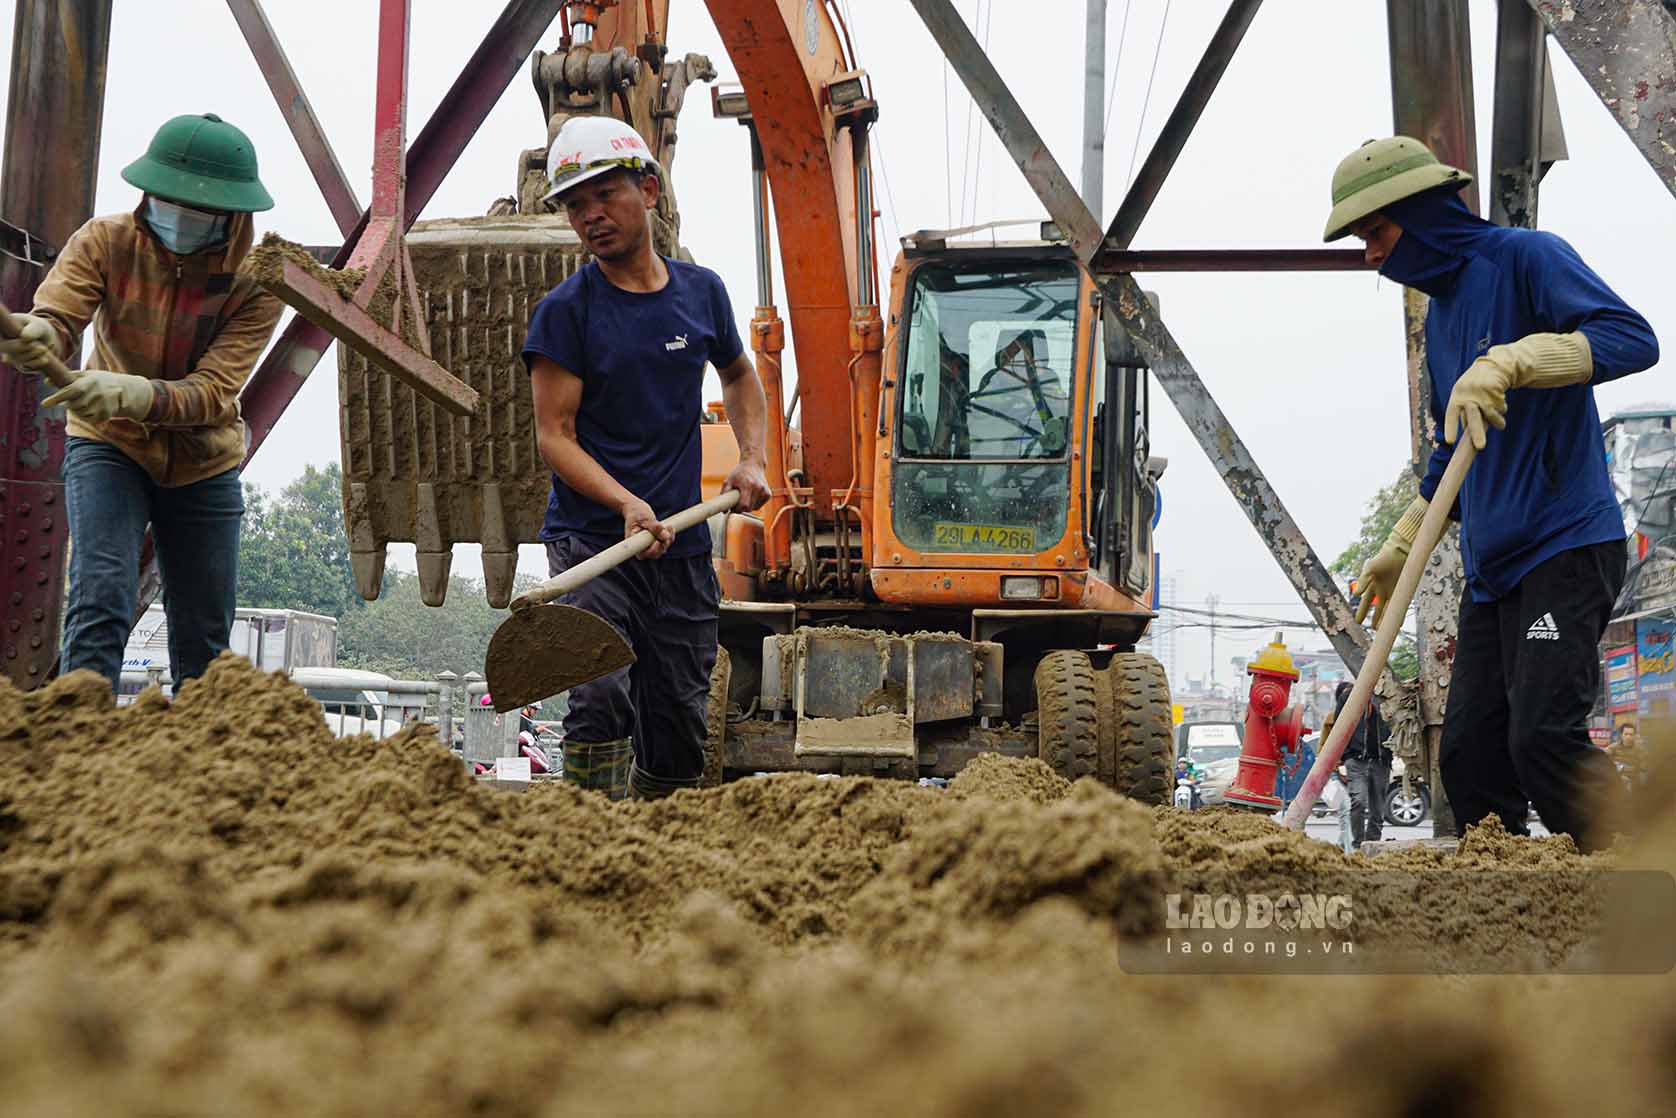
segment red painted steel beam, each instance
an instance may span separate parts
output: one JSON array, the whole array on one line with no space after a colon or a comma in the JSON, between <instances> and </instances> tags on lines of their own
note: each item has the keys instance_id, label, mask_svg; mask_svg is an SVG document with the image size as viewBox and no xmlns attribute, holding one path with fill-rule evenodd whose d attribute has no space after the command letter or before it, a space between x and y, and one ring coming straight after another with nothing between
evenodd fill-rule
<instances>
[{"instance_id":1,"label":"red painted steel beam","mask_svg":"<svg viewBox=\"0 0 1676 1118\"><path fill-rule=\"evenodd\" d=\"M512 79L524 70L530 54L559 11L564 0L510 0L409 149L406 160L407 177L403 213L404 229L417 218ZM294 316L246 386L239 400L250 439L245 462L257 451L330 344L332 336L300 316ZM332 262L333 267L344 267L367 219L365 215Z\"/></svg>"},{"instance_id":2,"label":"red painted steel beam","mask_svg":"<svg viewBox=\"0 0 1676 1118\"><path fill-rule=\"evenodd\" d=\"M0 173L0 218L28 234L28 244L63 245L92 214L102 124L112 0L19 0L14 9L14 33L6 121L4 166ZM33 688L50 678L57 653L64 588L67 530L60 473L65 440L63 412L42 410L40 400L51 385L0 364L0 616L0 668L18 687ZM30 260L26 254L0 256L0 301L20 312L28 309L49 262L40 250Z\"/></svg>"},{"instance_id":3,"label":"red painted steel beam","mask_svg":"<svg viewBox=\"0 0 1676 1118\"><path fill-rule=\"evenodd\" d=\"M398 218L403 210L406 104L407 99L410 26L409 0L381 0L378 30L378 59L375 92L373 168L373 193L370 213L372 218Z\"/></svg>"},{"instance_id":4,"label":"red painted steel beam","mask_svg":"<svg viewBox=\"0 0 1676 1118\"><path fill-rule=\"evenodd\" d=\"M356 306L366 308L393 261L402 257L402 233L406 226L398 224L404 210L406 135L406 110L410 33L410 10L408 0L381 0L377 38L378 58L375 92L373 163L373 194L368 220L350 256L348 268L362 268L367 272L353 300ZM397 269L398 290L411 281Z\"/></svg>"},{"instance_id":5,"label":"red painted steel beam","mask_svg":"<svg viewBox=\"0 0 1676 1118\"><path fill-rule=\"evenodd\" d=\"M351 346L376 366L455 415L472 415L477 408L479 394L425 354L404 343L353 303L346 300L293 261L286 260L279 280L268 286L285 301L338 340Z\"/></svg>"},{"instance_id":6,"label":"red painted steel beam","mask_svg":"<svg viewBox=\"0 0 1676 1118\"><path fill-rule=\"evenodd\" d=\"M362 209L310 103L258 0L227 0L230 11L239 27L342 234L347 236L359 222Z\"/></svg>"},{"instance_id":7,"label":"red painted steel beam","mask_svg":"<svg viewBox=\"0 0 1676 1118\"><path fill-rule=\"evenodd\" d=\"M1191 249L1187 250L1149 250L1099 251L1091 261L1088 268L1096 275L1137 272L1247 272L1372 270L1360 249L1307 249L1207 250Z\"/></svg>"}]
</instances>

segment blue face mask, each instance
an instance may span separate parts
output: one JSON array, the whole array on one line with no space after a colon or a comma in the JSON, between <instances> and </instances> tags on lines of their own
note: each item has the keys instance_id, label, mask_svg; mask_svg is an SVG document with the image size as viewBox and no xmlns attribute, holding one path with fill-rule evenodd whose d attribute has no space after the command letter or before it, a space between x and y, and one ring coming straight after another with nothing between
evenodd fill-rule
<instances>
[{"instance_id":1,"label":"blue face mask","mask_svg":"<svg viewBox=\"0 0 1676 1118\"><path fill-rule=\"evenodd\" d=\"M1442 252L1428 245L1417 236L1405 231L1399 238L1391 252L1379 267L1380 274L1394 281L1421 291L1430 296L1443 296L1453 289L1459 273L1466 263L1465 259Z\"/></svg>"},{"instance_id":2,"label":"blue face mask","mask_svg":"<svg viewBox=\"0 0 1676 1118\"><path fill-rule=\"evenodd\" d=\"M144 216L149 227L163 245L176 255L190 255L224 242L227 238L231 217L224 213L215 213L185 206L159 198L148 196L145 203Z\"/></svg>"},{"instance_id":3,"label":"blue face mask","mask_svg":"<svg viewBox=\"0 0 1676 1118\"><path fill-rule=\"evenodd\" d=\"M1487 236L1493 236L1495 227L1469 211L1453 186L1424 192L1385 206L1383 211L1405 231L1379 269L1381 275L1435 297L1449 294L1454 288L1461 272L1479 251Z\"/></svg>"}]
</instances>

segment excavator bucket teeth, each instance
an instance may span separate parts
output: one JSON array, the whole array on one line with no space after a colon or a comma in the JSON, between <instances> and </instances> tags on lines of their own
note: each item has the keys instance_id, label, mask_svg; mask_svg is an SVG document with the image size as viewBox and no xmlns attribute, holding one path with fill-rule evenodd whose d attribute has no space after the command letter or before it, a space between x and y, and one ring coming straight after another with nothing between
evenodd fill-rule
<instances>
[{"instance_id":1,"label":"excavator bucket teeth","mask_svg":"<svg viewBox=\"0 0 1676 1118\"><path fill-rule=\"evenodd\" d=\"M547 499L549 474L536 449L529 381L520 354L534 304L584 262L587 256L563 216L545 215L431 221L417 223L406 237L435 360L480 393L480 407L474 416L453 416L375 368L345 347L339 346L340 433L345 482L345 513L358 589L370 601L378 596L388 542L415 544L422 599L440 606L447 590L453 544L481 543L487 599L499 609L510 601L519 543L537 543Z\"/></svg>"}]
</instances>

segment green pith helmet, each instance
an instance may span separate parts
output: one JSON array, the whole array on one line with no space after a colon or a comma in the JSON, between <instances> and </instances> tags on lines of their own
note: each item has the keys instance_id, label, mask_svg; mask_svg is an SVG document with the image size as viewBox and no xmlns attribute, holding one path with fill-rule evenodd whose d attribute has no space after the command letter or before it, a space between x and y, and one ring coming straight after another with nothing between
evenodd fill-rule
<instances>
[{"instance_id":1,"label":"green pith helmet","mask_svg":"<svg viewBox=\"0 0 1676 1118\"><path fill-rule=\"evenodd\" d=\"M188 206L236 212L264 211L273 208L274 201L258 179L257 157L250 139L239 129L213 114L176 116L163 124L157 131L145 155L122 169L123 180L153 195Z\"/></svg>"},{"instance_id":2,"label":"green pith helmet","mask_svg":"<svg viewBox=\"0 0 1676 1118\"><path fill-rule=\"evenodd\" d=\"M1332 242L1347 235L1352 224L1392 203L1439 186L1453 185L1458 189L1471 185L1472 177L1462 170L1441 163L1425 145L1416 139L1400 136L1368 141L1341 161L1332 178L1332 210L1325 229L1324 242Z\"/></svg>"}]
</instances>

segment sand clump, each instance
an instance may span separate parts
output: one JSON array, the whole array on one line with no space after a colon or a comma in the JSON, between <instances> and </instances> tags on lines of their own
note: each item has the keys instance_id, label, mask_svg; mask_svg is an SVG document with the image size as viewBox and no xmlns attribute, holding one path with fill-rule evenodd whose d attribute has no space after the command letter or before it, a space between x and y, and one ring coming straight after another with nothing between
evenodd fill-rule
<instances>
[{"instance_id":1,"label":"sand clump","mask_svg":"<svg viewBox=\"0 0 1676 1118\"><path fill-rule=\"evenodd\" d=\"M269 231L243 262L242 267L260 283L271 288L279 283L285 262L296 264L314 278L346 300L352 299L365 277L365 268L335 269L324 266L306 248Z\"/></svg>"},{"instance_id":2,"label":"sand clump","mask_svg":"<svg viewBox=\"0 0 1676 1118\"><path fill-rule=\"evenodd\" d=\"M1672 1087L1676 1016L1668 977L1134 976L1119 964L1122 947L1158 934L1160 892L1225 882L1233 872L1300 885L1393 874L1474 880L1416 855L1381 866L1248 815L1141 807L1086 780L1070 785L1036 762L984 757L943 790L885 781L792 775L750 780L653 804L614 804L559 784L511 796L471 783L456 760L417 729L386 741L332 738L303 692L228 655L170 704L152 693L113 714L102 681L78 673L25 696L0 685L0 1092L19 1113L457 1114L748 1113L1240 1113L1297 1106L1324 1113L1521 1115L1660 1110ZM1592 929L1590 898L1493 887L1414 905L1371 886L1365 897L1372 939L1404 937L1424 951L1584 951ZM1477 831L1458 857L1484 880L1557 878L1613 864L1669 869L1676 815L1664 814L1642 844L1585 860L1565 844ZM1669 927L1630 924L1627 937L1670 936Z\"/></svg>"}]
</instances>

